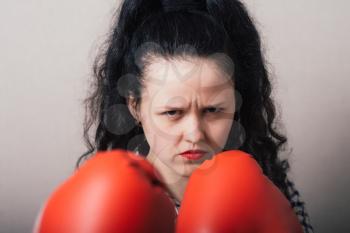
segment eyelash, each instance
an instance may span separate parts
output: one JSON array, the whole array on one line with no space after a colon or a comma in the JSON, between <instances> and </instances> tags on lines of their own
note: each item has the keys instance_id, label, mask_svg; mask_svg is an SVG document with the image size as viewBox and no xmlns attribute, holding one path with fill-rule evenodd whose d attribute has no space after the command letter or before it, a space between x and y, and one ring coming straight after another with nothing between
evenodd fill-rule
<instances>
[{"instance_id":1,"label":"eyelash","mask_svg":"<svg viewBox=\"0 0 350 233\"><path fill-rule=\"evenodd\" d=\"M162 114L165 115L166 115L170 117L175 117L175 115L168 115L169 112L178 112L183 110L170 110L172 111L167 111ZM220 108L211 107L206 109L214 109L217 111L213 112L209 112L212 113L218 113L222 111L222 109Z\"/></svg>"}]
</instances>

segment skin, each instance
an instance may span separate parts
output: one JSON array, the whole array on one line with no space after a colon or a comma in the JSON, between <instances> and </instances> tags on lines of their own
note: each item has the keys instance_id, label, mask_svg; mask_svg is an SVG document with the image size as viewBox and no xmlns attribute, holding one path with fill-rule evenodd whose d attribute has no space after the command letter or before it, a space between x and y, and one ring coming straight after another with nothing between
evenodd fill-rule
<instances>
[{"instance_id":1,"label":"skin","mask_svg":"<svg viewBox=\"0 0 350 233\"><path fill-rule=\"evenodd\" d=\"M153 164L163 177L174 197L181 202L188 180L193 171L201 165L205 160L209 159L223 149L228 137L233 121L233 116L235 111L234 86L230 76L211 58L204 58L194 57L166 59L156 56L147 67L144 73L144 79L140 106L136 106L132 98L129 98L128 105L130 111L135 118L141 122L150 150L146 158ZM208 152L200 160L189 160L178 154L191 149L200 149Z\"/></svg>"}]
</instances>

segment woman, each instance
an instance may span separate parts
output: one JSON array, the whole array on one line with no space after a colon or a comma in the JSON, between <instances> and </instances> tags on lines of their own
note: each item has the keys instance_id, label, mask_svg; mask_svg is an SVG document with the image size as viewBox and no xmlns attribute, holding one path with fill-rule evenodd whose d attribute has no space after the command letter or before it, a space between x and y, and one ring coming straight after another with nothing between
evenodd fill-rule
<instances>
[{"instance_id":1,"label":"woman","mask_svg":"<svg viewBox=\"0 0 350 233\"><path fill-rule=\"evenodd\" d=\"M275 127L275 109L271 96L271 87L261 50L259 35L244 5L237 0L173 1L126 0L123 4L106 46L96 61L94 68L94 83L91 95L85 100L87 113L84 125L84 134L89 150L78 159L77 166L95 152L119 148L133 151L145 157L159 170L178 204L180 204L189 176L204 161L221 151L238 149L253 155L263 171L284 194L295 210L306 232L313 232L303 205L299 198L299 194L287 175L289 167L288 160L280 160L279 154L287 140ZM97 125L93 143L89 138L88 134L93 124ZM202 150L202 154L194 153L183 153L189 150Z\"/></svg>"}]
</instances>

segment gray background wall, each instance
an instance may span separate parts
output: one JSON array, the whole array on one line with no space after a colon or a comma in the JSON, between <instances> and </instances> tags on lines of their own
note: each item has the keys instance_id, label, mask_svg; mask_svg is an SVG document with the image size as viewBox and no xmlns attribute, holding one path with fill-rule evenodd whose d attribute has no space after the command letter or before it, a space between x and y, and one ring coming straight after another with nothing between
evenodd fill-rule
<instances>
[{"instance_id":1,"label":"gray background wall","mask_svg":"<svg viewBox=\"0 0 350 233\"><path fill-rule=\"evenodd\" d=\"M3 0L0 7L0 144L2 149L0 155L0 233L30 232L38 210L53 189L71 174L78 156L85 152L82 136L83 107L82 102L87 93L90 68L98 47L111 21L111 16L119 1L113 0L41 1L37 0L17 1ZM349 9L350 5L348 1L303 0L287 1L270 0L264 1L246 0L245 2L255 19L261 34L270 72L273 74L274 92L293 155L291 159L292 170L291 174L306 203L316 232L350 232L350 225L348 218L350 214L349 166L350 136L349 130L350 108L349 80L350 68L347 64L350 51Z\"/></svg>"}]
</instances>

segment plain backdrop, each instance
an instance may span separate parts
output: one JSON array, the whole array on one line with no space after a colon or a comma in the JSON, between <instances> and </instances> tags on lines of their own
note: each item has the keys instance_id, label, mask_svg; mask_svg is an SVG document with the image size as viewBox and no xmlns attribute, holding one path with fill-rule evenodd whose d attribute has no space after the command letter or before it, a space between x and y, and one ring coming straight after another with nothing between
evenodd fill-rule
<instances>
[{"instance_id":1,"label":"plain backdrop","mask_svg":"<svg viewBox=\"0 0 350 233\"><path fill-rule=\"evenodd\" d=\"M111 24L111 16L119 4L117 0L78 0L74 1L2 0L0 6L0 154L0 233L21 233L30 232L39 209L54 188L72 174L77 158L86 151L82 138L84 110L82 100L86 97L93 59ZM245 0L247 5L259 29L274 88L274 94L292 153L291 162L292 169L291 174L305 202L316 232L350 232L350 224L348 220L350 213L350 176L349 172L350 156L350 137L349 128L350 111L349 76L350 72L349 59L350 54L349 1L303 0L286 1L274 0Z\"/></svg>"}]
</instances>

